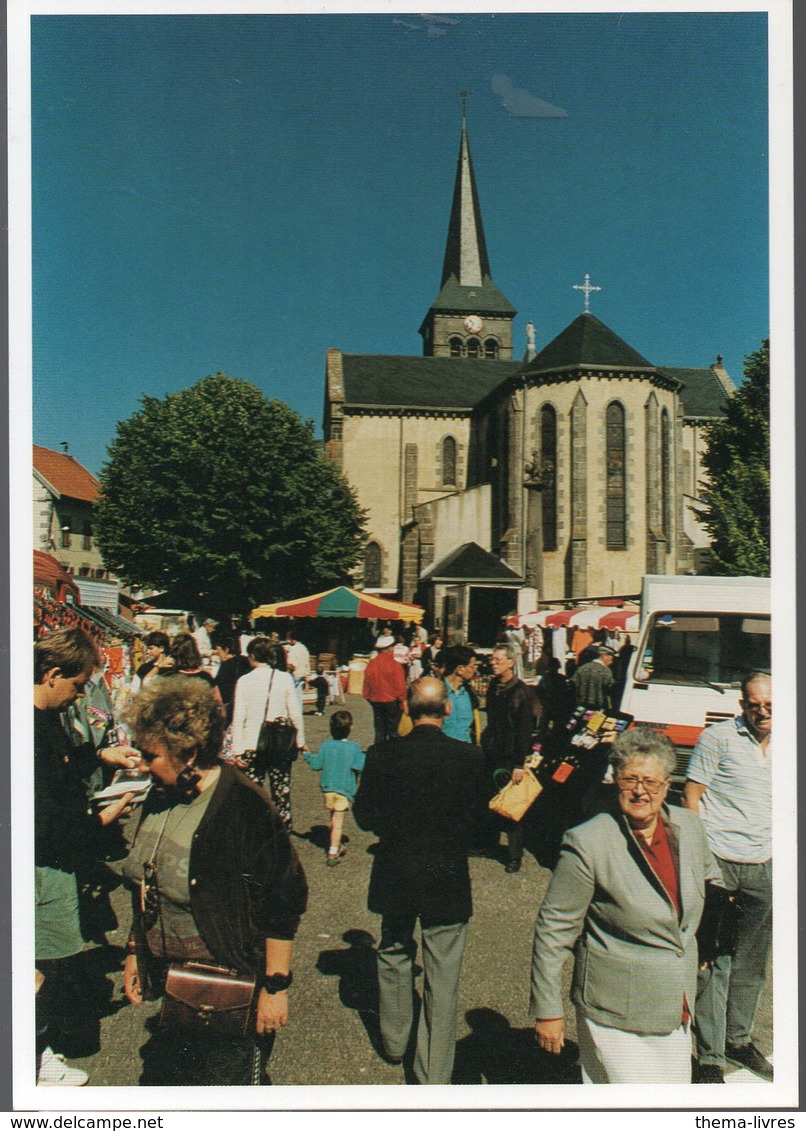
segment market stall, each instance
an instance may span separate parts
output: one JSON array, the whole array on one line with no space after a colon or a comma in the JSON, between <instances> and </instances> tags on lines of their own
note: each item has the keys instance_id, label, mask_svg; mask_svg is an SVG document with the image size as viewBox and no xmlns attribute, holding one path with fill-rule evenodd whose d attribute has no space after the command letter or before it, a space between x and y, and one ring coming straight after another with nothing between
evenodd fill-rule
<instances>
[{"instance_id":1,"label":"market stall","mask_svg":"<svg viewBox=\"0 0 806 1131\"><path fill-rule=\"evenodd\" d=\"M377 597L341 585L333 589L309 596L286 601L264 604L252 610L251 619L256 621L262 618L314 618L323 622L318 631L312 624L310 631L305 632L305 642L311 651L339 656L347 691L359 695L363 684L363 671L374 643L374 636L369 630L368 621L397 622L420 625L424 615L423 607Z\"/></svg>"},{"instance_id":2,"label":"market stall","mask_svg":"<svg viewBox=\"0 0 806 1131\"><path fill-rule=\"evenodd\" d=\"M262 605L253 610L251 616L253 620L262 617L297 617L353 618L395 620L420 624L424 615L424 610L418 606L376 597L344 586L340 586L333 589L302 598Z\"/></svg>"},{"instance_id":3,"label":"market stall","mask_svg":"<svg viewBox=\"0 0 806 1131\"><path fill-rule=\"evenodd\" d=\"M640 607L630 602L602 602L562 608L557 607L517 614L507 618L508 628L525 634L525 651L530 663L535 663L540 655L546 651L563 661L571 658L577 660L584 649L594 641L594 635L605 631L613 647L620 647L629 633L638 631L640 620Z\"/></svg>"},{"instance_id":4,"label":"market stall","mask_svg":"<svg viewBox=\"0 0 806 1131\"><path fill-rule=\"evenodd\" d=\"M599 630L603 629L629 632L638 630L640 619L640 610L637 605L631 604L618 607L602 604L591 604L572 608L550 608L537 611L517 614L507 618L507 625L517 628L571 628L575 627Z\"/></svg>"},{"instance_id":5,"label":"market stall","mask_svg":"<svg viewBox=\"0 0 806 1131\"><path fill-rule=\"evenodd\" d=\"M41 551L33 550L33 626L35 640L57 629L72 627L80 628L95 640L105 659L104 678L117 708L126 698L132 670L142 660L141 629L137 625L104 609L81 604L80 592L75 580L53 556Z\"/></svg>"}]
</instances>

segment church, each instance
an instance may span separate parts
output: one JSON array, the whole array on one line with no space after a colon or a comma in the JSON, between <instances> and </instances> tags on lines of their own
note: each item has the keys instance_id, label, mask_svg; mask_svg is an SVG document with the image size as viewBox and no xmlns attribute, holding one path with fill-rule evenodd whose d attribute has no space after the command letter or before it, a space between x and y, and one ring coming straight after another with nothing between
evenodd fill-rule
<instances>
[{"instance_id":1,"label":"church","mask_svg":"<svg viewBox=\"0 0 806 1131\"><path fill-rule=\"evenodd\" d=\"M694 573L708 539L695 514L702 476L703 426L721 415L734 386L720 359L706 368L668 367L646 359L589 311L590 277L576 288L584 292L584 311L539 351L529 322L524 356L513 358L513 307L492 280L464 115L440 289L421 323L422 356L349 354L335 348L327 350L324 426L326 452L343 471L368 514L368 542L357 584L372 592L426 605L430 622L453 640L491 644L505 614L541 603L639 594L644 573Z\"/></svg>"}]
</instances>

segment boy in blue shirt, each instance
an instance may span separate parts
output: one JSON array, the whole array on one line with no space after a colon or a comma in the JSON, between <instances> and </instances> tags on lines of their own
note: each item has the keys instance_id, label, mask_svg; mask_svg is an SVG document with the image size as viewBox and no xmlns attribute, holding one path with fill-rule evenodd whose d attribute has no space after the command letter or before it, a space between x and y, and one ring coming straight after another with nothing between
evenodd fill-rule
<instances>
[{"instance_id":1,"label":"boy in blue shirt","mask_svg":"<svg viewBox=\"0 0 806 1131\"><path fill-rule=\"evenodd\" d=\"M357 786L357 774L364 768L365 754L357 743L349 739L353 721L351 713L346 710L338 710L331 715L330 723L331 739L322 743L317 753L304 752L304 756L312 770L321 771L320 787L324 795L325 804L330 814L330 845L327 858L327 867L333 867L340 863L347 850L341 845L344 817L354 799Z\"/></svg>"}]
</instances>

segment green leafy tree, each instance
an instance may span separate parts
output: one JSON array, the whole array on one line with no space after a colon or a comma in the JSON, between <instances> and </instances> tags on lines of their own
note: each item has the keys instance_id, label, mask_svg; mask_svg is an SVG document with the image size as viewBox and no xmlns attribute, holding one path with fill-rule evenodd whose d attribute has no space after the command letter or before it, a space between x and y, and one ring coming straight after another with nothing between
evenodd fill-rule
<instances>
[{"instance_id":1,"label":"green leafy tree","mask_svg":"<svg viewBox=\"0 0 806 1131\"><path fill-rule=\"evenodd\" d=\"M729 400L724 418L708 426L706 437L709 444L702 462L709 478L703 486L704 509L696 508L713 540L707 559L706 572L710 574L768 576L770 572L770 424L769 401L769 339L762 341L761 348L745 358L743 384Z\"/></svg>"},{"instance_id":2,"label":"green leafy tree","mask_svg":"<svg viewBox=\"0 0 806 1131\"><path fill-rule=\"evenodd\" d=\"M120 424L100 476L101 496L94 522L105 563L130 585L168 591L181 606L221 615L242 614L261 602L298 596L341 583L360 558L364 543L364 513L339 469L322 454L311 425L280 400L268 401L255 386L219 373L162 399L142 397L142 408Z\"/></svg>"}]
</instances>

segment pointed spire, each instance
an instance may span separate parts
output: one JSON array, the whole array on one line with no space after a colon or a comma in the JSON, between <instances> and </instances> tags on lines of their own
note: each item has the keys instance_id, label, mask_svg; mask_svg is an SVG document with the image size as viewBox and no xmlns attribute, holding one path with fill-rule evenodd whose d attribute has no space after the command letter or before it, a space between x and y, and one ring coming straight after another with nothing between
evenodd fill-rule
<instances>
[{"instance_id":1,"label":"pointed spire","mask_svg":"<svg viewBox=\"0 0 806 1131\"><path fill-rule=\"evenodd\" d=\"M481 286L486 279L490 279L490 269L468 140L465 106L466 92L462 92L462 130L451 214L442 275L442 287L453 276L461 286Z\"/></svg>"}]
</instances>

